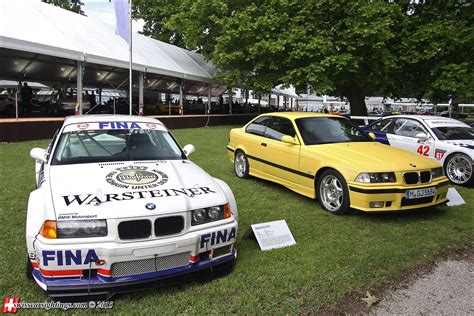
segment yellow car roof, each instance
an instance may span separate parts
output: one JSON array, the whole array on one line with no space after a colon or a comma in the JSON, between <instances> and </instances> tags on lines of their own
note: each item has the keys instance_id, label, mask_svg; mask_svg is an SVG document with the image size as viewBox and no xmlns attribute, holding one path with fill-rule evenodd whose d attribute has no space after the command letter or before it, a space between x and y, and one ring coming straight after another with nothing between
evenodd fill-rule
<instances>
[{"instance_id":1,"label":"yellow car roof","mask_svg":"<svg viewBox=\"0 0 474 316\"><path fill-rule=\"evenodd\" d=\"M284 117L295 120L296 119L300 118L313 117L342 117L341 115L324 113L304 112L272 112L268 113L265 113L260 116L268 115L275 116Z\"/></svg>"}]
</instances>

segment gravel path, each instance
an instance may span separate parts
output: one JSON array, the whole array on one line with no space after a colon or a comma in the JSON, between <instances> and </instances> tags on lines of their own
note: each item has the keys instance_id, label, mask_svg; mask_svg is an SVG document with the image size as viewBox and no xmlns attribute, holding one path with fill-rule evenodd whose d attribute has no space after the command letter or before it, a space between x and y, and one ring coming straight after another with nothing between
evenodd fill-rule
<instances>
[{"instance_id":1,"label":"gravel path","mask_svg":"<svg viewBox=\"0 0 474 316\"><path fill-rule=\"evenodd\" d=\"M371 312L377 314L404 314L417 315L421 314L466 315L474 315L474 261L469 259L467 260L456 260L450 259L438 263L431 273L425 274L413 281L406 287L395 291L387 295L382 301L377 304Z\"/></svg>"}]
</instances>

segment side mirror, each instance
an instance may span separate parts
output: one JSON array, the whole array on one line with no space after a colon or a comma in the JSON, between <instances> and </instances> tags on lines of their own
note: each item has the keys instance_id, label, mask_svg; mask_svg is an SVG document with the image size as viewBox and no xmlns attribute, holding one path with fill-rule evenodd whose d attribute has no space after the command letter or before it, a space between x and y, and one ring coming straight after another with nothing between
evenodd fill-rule
<instances>
[{"instance_id":1,"label":"side mirror","mask_svg":"<svg viewBox=\"0 0 474 316\"><path fill-rule=\"evenodd\" d=\"M30 152L30 157L40 162L47 162L46 155L46 150L41 148L33 148Z\"/></svg>"},{"instance_id":2,"label":"side mirror","mask_svg":"<svg viewBox=\"0 0 474 316\"><path fill-rule=\"evenodd\" d=\"M429 139L429 137L426 133L422 132L418 133L414 136L417 138L421 140L425 141Z\"/></svg>"},{"instance_id":3,"label":"side mirror","mask_svg":"<svg viewBox=\"0 0 474 316\"><path fill-rule=\"evenodd\" d=\"M282 142L287 143L294 145L298 145L300 144L298 140L288 135L283 135L285 136L282 136L281 140Z\"/></svg>"},{"instance_id":4,"label":"side mirror","mask_svg":"<svg viewBox=\"0 0 474 316\"><path fill-rule=\"evenodd\" d=\"M369 134L368 132L368 136L374 140L376 139L376 135L372 132L370 132Z\"/></svg>"},{"instance_id":5,"label":"side mirror","mask_svg":"<svg viewBox=\"0 0 474 316\"><path fill-rule=\"evenodd\" d=\"M188 156L195 152L195 148L192 144L188 144L184 146L183 150L186 156Z\"/></svg>"}]
</instances>

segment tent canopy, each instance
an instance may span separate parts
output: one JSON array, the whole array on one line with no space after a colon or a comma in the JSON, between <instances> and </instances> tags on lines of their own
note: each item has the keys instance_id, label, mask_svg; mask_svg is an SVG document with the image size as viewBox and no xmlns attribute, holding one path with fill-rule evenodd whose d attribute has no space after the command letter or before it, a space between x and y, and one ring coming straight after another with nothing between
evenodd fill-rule
<instances>
[{"instance_id":1,"label":"tent canopy","mask_svg":"<svg viewBox=\"0 0 474 316\"><path fill-rule=\"evenodd\" d=\"M0 5L0 48L31 53L29 61L41 55L94 64L116 68L128 69L129 65L128 43L122 38L115 34L107 25L95 20L39 1L25 0L1 0ZM202 56L184 49L155 40L134 32L133 37L133 69L151 74L207 83L213 83L212 75L215 71L214 67L205 61Z\"/></svg>"}]
</instances>

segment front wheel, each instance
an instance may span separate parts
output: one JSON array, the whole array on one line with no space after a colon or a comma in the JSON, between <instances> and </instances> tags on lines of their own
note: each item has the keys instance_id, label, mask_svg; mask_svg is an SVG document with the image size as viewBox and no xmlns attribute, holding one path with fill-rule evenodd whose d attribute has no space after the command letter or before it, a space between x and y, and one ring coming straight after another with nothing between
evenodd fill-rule
<instances>
[{"instance_id":1,"label":"front wheel","mask_svg":"<svg viewBox=\"0 0 474 316\"><path fill-rule=\"evenodd\" d=\"M344 215L350 213L350 207L349 194L346 181L341 174L334 170L331 169L324 171L318 179L317 187L318 197L321 204L324 209L329 212L336 215Z\"/></svg>"},{"instance_id":2,"label":"front wheel","mask_svg":"<svg viewBox=\"0 0 474 316\"><path fill-rule=\"evenodd\" d=\"M237 177L242 178L248 178L249 176L249 163L246 155L243 151L239 150L238 150L235 155L234 164L234 170Z\"/></svg>"},{"instance_id":3,"label":"front wheel","mask_svg":"<svg viewBox=\"0 0 474 316\"><path fill-rule=\"evenodd\" d=\"M451 182L460 185L464 185L472 182L473 176L472 177L473 172L473 168L471 159L467 155L460 153L456 153L451 155L446 159L444 168L447 176Z\"/></svg>"}]
</instances>

